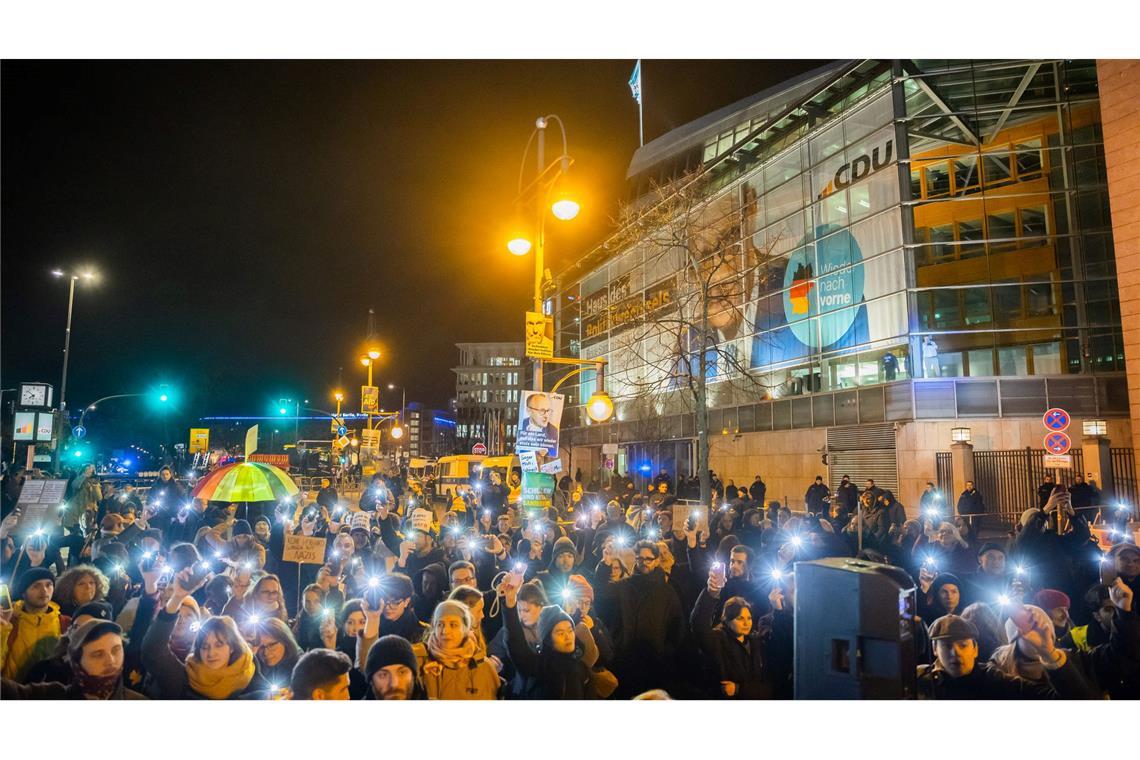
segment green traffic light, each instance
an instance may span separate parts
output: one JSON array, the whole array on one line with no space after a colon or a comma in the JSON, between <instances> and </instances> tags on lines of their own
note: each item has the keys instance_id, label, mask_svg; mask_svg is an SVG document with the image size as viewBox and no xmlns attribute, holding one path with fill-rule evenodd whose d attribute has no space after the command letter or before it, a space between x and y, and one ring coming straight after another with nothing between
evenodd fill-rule
<instances>
[{"instance_id":1,"label":"green traffic light","mask_svg":"<svg viewBox=\"0 0 1140 760\"><path fill-rule=\"evenodd\" d=\"M167 394L166 393L162 393L159 397L160 402L167 402L169 398Z\"/></svg>"},{"instance_id":2,"label":"green traffic light","mask_svg":"<svg viewBox=\"0 0 1140 760\"><path fill-rule=\"evenodd\" d=\"M287 414L287 409L283 407L279 408L279 412L282 416Z\"/></svg>"}]
</instances>

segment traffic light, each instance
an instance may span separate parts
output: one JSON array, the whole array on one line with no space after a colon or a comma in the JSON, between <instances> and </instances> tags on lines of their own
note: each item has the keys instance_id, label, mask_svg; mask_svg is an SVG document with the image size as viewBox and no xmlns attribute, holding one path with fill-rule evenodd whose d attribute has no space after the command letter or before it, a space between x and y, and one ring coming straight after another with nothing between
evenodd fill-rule
<instances>
[{"instance_id":1,"label":"traffic light","mask_svg":"<svg viewBox=\"0 0 1140 760\"><path fill-rule=\"evenodd\" d=\"M283 416L288 414L288 407L289 399L278 399L278 413Z\"/></svg>"},{"instance_id":2,"label":"traffic light","mask_svg":"<svg viewBox=\"0 0 1140 760\"><path fill-rule=\"evenodd\" d=\"M160 403L166 403L170 400L169 391L169 387L166 383L159 386L159 394L158 399Z\"/></svg>"}]
</instances>

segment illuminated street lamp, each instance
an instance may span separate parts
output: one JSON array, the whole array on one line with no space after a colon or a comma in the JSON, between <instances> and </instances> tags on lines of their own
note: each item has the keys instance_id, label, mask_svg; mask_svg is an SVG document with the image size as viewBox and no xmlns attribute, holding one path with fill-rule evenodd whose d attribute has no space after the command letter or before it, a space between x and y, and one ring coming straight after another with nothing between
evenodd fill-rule
<instances>
[{"instance_id":1,"label":"illuminated street lamp","mask_svg":"<svg viewBox=\"0 0 1140 760\"><path fill-rule=\"evenodd\" d=\"M517 256L523 256L530 252L532 245L530 241L522 236L511 240L507 243L507 247L510 252Z\"/></svg>"},{"instance_id":2,"label":"illuminated street lamp","mask_svg":"<svg viewBox=\"0 0 1140 760\"><path fill-rule=\"evenodd\" d=\"M614 410L614 406L612 401L608 394L603 390L599 390L592 394L586 406L586 414L594 422L604 422L612 417Z\"/></svg>"},{"instance_id":3,"label":"illuminated street lamp","mask_svg":"<svg viewBox=\"0 0 1140 760\"><path fill-rule=\"evenodd\" d=\"M58 472L60 468L60 456L62 447L63 427L66 422L66 397L70 342L74 302L75 284L80 279L90 282L94 281L98 275L92 270L86 269L68 275L62 268L54 268L50 273L57 278L69 276L69 286L68 309L65 336L62 376L58 406L59 414L56 422L57 430L56 444L53 459L54 470Z\"/></svg>"}]
</instances>

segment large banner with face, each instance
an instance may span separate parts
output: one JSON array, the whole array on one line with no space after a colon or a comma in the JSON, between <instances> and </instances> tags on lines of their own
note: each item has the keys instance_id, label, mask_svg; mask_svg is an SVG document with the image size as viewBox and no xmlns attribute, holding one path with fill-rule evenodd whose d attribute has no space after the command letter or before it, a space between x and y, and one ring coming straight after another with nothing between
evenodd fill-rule
<instances>
[{"instance_id":1,"label":"large banner with face","mask_svg":"<svg viewBox=\"0 0 1140 760\"><path fill-rule=\"evenodd\" d=\"M518 429L516 440L516 452L532 451L550 458L558 455L559 432L565 396L558 394L537 391L523 391L521 395Z\"/></svg>"}]
</instances>

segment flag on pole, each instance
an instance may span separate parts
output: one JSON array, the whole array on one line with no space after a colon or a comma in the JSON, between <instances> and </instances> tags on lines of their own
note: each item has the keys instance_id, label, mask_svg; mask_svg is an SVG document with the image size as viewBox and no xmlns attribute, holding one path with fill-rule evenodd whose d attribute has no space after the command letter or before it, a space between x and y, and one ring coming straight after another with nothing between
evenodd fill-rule
<instances>
[{"instance_id":1,"label":"flag on pole","mask_svg":"<svg viewBox=\"0 0 1140 760\"><path fill-rule=\"evenodd\" d=\"M642 102L641 87L641 60L638 59L628 83L633 97L640 106Z\"/></svg>"}]
</instances>

